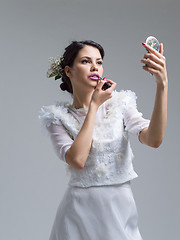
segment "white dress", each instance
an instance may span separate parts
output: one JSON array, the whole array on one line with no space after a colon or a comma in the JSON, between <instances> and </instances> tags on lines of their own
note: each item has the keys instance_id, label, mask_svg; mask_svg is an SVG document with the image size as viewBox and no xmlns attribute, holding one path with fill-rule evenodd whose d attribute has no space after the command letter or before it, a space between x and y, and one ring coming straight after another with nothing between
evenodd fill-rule
<instances>
[{"instance_id":1,"label":"white dress","mask_svg":"<svg viewBox=\"0 0 180 240\"><path fill-rule=\"evenodd\" d=\"M70 180L62 200L59 205L51 232L49 240L132 240L142 240L138 227L138 215L131 187L131 180L138 176L133 168L132 161L134 157L130 146L129 133L138 137L141 130L149 125L150 120L143 118L141 114L137 109L135 93L129 90L126 91L122 90L120 92L114 91L111 99L109 99L100 106L97 112L94 127L92 145L89 156L83 169L79 170L73 168L65 162L65 152L69 149L80 130L82 126L87 113L88 109L74 109L70 103L58 103L48 106L42 106L39 117L49 133L58 157L66 164L67 173L71 175Z\"/></svg>"}]
</instances>

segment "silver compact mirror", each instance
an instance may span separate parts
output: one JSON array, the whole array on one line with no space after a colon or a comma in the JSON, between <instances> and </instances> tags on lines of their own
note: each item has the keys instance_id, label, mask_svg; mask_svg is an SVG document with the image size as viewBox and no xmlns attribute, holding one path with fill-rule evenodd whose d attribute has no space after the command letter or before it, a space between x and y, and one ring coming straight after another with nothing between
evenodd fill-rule
<instances>
[{"instance_id":1,"label":"silver compact mirror","mask_svg":"<svg viewBox=\"0 0 180 240\"><path fill-rule=\"evenodd\" d=\"M160 46L159 42L155 37L151 36L149 36L146 40L146 44L150 46L155 49L155 50L159 52Z\"/></svg>"}]
</instances>

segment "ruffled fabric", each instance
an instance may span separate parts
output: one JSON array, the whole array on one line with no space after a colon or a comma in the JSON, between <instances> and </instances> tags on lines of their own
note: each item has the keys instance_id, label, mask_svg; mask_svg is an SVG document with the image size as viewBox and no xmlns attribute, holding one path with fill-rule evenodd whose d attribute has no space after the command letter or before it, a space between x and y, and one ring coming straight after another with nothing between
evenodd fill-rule
<instances>
[{"instance_id":1,"label":"ruffled fabric","mask_svg":"<svg viewBox=\"0 0 180 240\"><path fill-rule=\"evenodd\" d=\"M61 124L61 116L66 115L67 111L68 103L63 103L55 102L57 103L47 106L45 106L41 107L39 114L39 118L42 125L46 127L49 127L51 123L56 124Z\"/></svg>"},{"instance_id":2,"label":"ruffled fabric","mask_svg":"<svg viewBox=\"0 0 180 240\"><path fill-rule=\"evenodd\" d=\"M56 104L51 105L47 106L43 106L40 110L39 114L39 118L42 125L42 126L47 127L49 127L51 124L62 125L64 126L68 134L73 138L77 135L81 127L78 122L72 115L68 110L70 105L68 102L56 102ZM72 130L73 128L73 132Z\"/></svg>"},{"instance_id":3,"label":"ruffled fabric","mask_svg":"<svg viewBox=\"0 0 180 240\"><path fill-rule=\"evenodd\" d=\"M69 183L72 186L87 187L95 185L106 185L122 183L133 179L138 176L133 168L132 161L134 157L129 140L129 132L137 137L139 133L144 127L148 126L150 121L142 117L142 113L138 112L136 101L137 97L135 93L130 90L121 90L120 92L114 91L111 98L109 99L100 106L96 115L96 119L93 134L92 144L90 152L83 169L79 170L73 168L67 164L66 168L66 172L71 175ZM58 157L65 162L65 154L67 150L71 145L78 134L83 124L87 111L85 113L82 108L81 111L73 109L69 103L57 103L55 105L45 106L41 108L39 117L42 123L48 130L57 153ZM56 128L49 127L51 124L56 125ZM81 117L82 112L82 121L80 121Z\"/></svg>"},{"instance_id":4,"label":"ruffled fabric","mask_svg":"<svg viewBox=\"0 0 180 240\"><path fill-rule=\"evenodd\" d=\"M137 106L137 101L136 103L137 98L136 94L130 90L129 90L127 91L126 92L126 96L124 99L124 107L123 112L125 127L125 131L137 137L138 137L142 129L149 126L151 120L143 118L143 114L142 113L138 111Z\"/></svg>"}]
</instances>

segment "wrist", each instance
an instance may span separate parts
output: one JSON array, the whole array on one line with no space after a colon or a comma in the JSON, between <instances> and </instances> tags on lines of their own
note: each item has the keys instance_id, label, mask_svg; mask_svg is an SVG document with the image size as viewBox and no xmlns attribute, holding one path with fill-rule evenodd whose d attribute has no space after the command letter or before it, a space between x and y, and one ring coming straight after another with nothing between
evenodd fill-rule
<instances>
[{"instance_id":1,"label":"wrist","mask_svg":"<svg viewBox=\"0 0 180 240\"><path fill-rule=\"evenodd\" d=\"M97 104L95 102L91 101L89 107L89 111L92 111L97 112L98 108Z\"/></svg>"},{"instance_id":2,"label":"wrist","mask_svg":"<svg viewBox=\"0 0 180 240\"><path fill-rule=\"evenodd\" d=\"M162 90L166 90L168 87L168 80L164 80L166 81L158 82L157 84L157 88Z\"/></svg>"}]
</instances>

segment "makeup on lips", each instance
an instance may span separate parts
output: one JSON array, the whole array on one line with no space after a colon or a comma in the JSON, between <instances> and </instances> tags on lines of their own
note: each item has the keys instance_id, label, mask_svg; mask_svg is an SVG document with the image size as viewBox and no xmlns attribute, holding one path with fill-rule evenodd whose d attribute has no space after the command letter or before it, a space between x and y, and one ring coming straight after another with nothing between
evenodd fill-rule
<instances>
[{"instance_id":1,"label":"makeup on lips","mask_svg":"<svg viewBox=\"0 0 180 240\"><path fill-rule=\"evenodd\" d=\"M100 77L100 75L96 73L94 73L90 75L89 78L93 80L102 80L105 78ZM110 83L106 81L103 86L102 89L105 90L110 87L111 87L111 84Z\"/></svg>"},{"instance_id":2,"label":"makeup on lips","mask_svg":"<svg viewBox=\"0 0 180 240\"><path fill-rule=\"evenodd\" d=\"M90 75L89 78L93 80L100 80L100 75L96 73L94 73Z\"/></svg>"}]
</instances>

